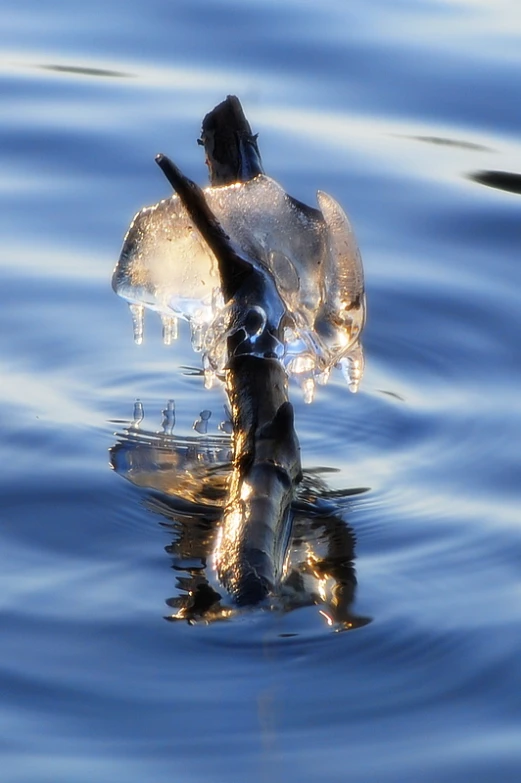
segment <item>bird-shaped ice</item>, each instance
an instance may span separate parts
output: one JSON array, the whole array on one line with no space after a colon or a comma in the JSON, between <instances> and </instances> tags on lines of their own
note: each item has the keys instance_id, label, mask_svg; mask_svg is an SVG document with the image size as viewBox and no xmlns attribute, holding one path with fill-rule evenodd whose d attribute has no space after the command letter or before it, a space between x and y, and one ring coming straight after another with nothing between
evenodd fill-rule
<instances>
[{"instance_id":1,"label":"bird-shaped ice","mask_svg":"<svg viewBox=\"0 0 521 783\"><path fill-rule=\"evenodd\" d=\"M363 355L359 339L365 318L364 278L361 258L351 224L342 209L332 197L319 191L317 195L318 209L311 208L289 196L275 180L260 174L248 182L204 189L204 194L210 208L236 247L249 259L254 259L272 274L286 309L285 341L281 358L290 376L296 377L303 389L305 400L312 401L316 381L325 384L333 367L340 365L352 392L357 390L363 371ZM227 327L226 307L221 293L216 259L190 219L178 196L174 195L138 212L130 225L112 281L114 291L131 305L136 343L142 341L144 307L157 311L163 321L163 339L168 345L177 335L177 317L190 321L194 350L202 352L207 383L225 371Z\"/></svg>"}]
</instances>

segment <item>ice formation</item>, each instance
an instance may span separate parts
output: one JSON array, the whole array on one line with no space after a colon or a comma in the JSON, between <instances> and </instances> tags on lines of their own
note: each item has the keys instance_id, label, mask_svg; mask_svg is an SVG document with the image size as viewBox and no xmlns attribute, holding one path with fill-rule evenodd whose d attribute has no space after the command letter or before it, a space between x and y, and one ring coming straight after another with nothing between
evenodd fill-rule
<instances>
[{"instance_id":1,"label":"ice formation","mask_svg":"<svg viewBox=\"0 0 521 783\"><path fill-rule=\"evenodd\" d=\"M289 376L297 379L308 402L313 399L315 383L326 383L333 367L340 366L351 391L357 391L363 372L363 355L360 339L365 317L365 301L363 271L359 250L348 218L335 200L323 192L317 193L318 211L291 198L271 177L260 174L249 182L205 189L205 197L211 209L239 251L271 271L285 308L284 344L279 353ZM177 318L183 318L190 323L193 349L202 353L206 386L210 386L215 378L224 375L229 314L221 293L216 259L192 223L178 197L174 195L138 212L130 225L112 281L115 292L129 303L132 315L135 342L141 343L143 338L144 309L158 311L163 325L163 340L168 345L177 335ZM259 314L259 327L262 332L262 318Z\"/></svg>"}]
</instances>

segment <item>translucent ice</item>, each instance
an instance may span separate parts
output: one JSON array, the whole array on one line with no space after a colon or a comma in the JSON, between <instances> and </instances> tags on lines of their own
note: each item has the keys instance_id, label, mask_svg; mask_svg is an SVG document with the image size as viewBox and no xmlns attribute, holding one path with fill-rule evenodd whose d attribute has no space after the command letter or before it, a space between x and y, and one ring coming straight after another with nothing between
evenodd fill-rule
<instances>
[{"instance_id":1,"label":"translucent ice","mask_svg":"<svg viewBox=\"0 0 521 783\"><path fill-rule=\"evenodd\" d=\"M335 200L323 192L317 194L319 209L313 209L293 199L272 179L263 174L246 183L207 188L204 192L209 206L235 245L246 257L266 267L273 276L286 309L285 344L277 351L290 376L296 377L308 402L313 398L315 382L326 383L333 366L341 366L351 391L356 391L363 371L363 356L359 338L366 317L362 261L349 220ZM158 311L163 323L163 340L168 345L176 336L176 317L190 321L193 349L202 352L206 386L225 370L229 312L221 296L216 259L192 223L178 197L174 196L137 212L125 238L120 258L113 275L113 289L131 305L136 343L143 339L143 307Z\"/></svg>"},{"instance_id":2,"label":"translucent ice","mask_svg":"<svg viewBox=\"0 0 521 783\"><path fill-rule=\"evenodd\" d=\"M172 435L175 424L175 404L174 400L170 400L167 402L167 406L162 412L162 428L163 434L168 435Z\"/></svg>"},{"instance_id":3,"label":"translucent ice","mask_svg":"<svg viewBox=\"0 0 521 783\"><path fill-rule=\"evenodd\" d=\"M174 316L170 316L162 313L161 316L163 341L165 345L170 345L172 341L177 339L178 333L178 329L177 318Z\"/></svg>"},{"instance_id":4,"label":"translucent ice","mask_svg":"<svg viewBox=\"0 0 521 783\"><path fill-rule=\"evenodd\" d=\"M142 343L144 331L144 306L141 304L136 304L130 303L129 308L131 313L133 329L133 335L135 343L139 345Z\"/></svg>"},{"instance_id":5,"label":"translucent ice","mask_svg":"<svg viewBox=\"0 0 521 783\"><path fill-rule=\"evenodd\" d=\"M200 434L206 434L208 429L208 423L211 416L211 411L206 409L200 412L199 418L194 421L193 428L195 430Z\"/></svg>"},{"instance_id":6,"label":"translucent ice","mask_svg":"<svg viewBox=\"0 0 521 783\"><path fill-rule=\"evenodd\" d=\"M226 404L222 407L224 408L225 419L218 425L218 429L222 432L228 434L232 434L233 430L233 426L231 418L231 412L228 406Z\"/></svg>"},{"instance_id":7,"label":"translucent ice","mask_svg":"<svg viewBox=\"0 0 521 783\"><path fill-rule=\"evenodd\" d=\"M144 411L142 403L139 399L134 403L133 418L131 428L135 429L139 429L144 417Z\"/></svg>"}]
</instances>

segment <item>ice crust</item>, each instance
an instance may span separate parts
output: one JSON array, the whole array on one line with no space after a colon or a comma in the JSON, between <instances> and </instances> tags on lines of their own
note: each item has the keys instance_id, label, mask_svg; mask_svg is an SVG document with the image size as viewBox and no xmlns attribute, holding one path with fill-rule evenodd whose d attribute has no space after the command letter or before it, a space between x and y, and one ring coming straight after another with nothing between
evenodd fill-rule
<instances>
[{"instance_id":1,"label":"ice crust","mask_svg":"<svg viewBox=\"0 0 521 783\"><path fill-rule=\"evenodd\" d=\"M363 372L363 354L359 337L365 321L365 302L363 268L356 240L348 218L333 197L319 191L317 197L319 210L311 208L290 197L276 181L264 175L259 175L249 182L205 189L205 197L211 209L239 251L271 272L286 309L285 339L280 355L289 376L298 379L308 402L313 398L315 382L326 383L333 366L340 366L352 391L357 391ZM216 259L192 223L178 197L174 195L138 212L129 227L112 281L114 291L131 305L136 343L142 341L144 308L158 311L163 323L163 339L168 345L177 335L177 317L190 321L193 349L202 353L207 385L225 372L228 313L221 293Z\"/></svg>"}]
</instances>

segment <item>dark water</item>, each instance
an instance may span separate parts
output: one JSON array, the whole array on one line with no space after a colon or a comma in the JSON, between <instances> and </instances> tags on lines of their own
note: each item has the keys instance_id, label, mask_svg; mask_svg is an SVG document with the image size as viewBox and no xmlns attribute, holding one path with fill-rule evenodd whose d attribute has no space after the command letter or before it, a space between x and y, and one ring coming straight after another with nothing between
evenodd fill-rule
<instances>
[{"instance_id":1,"label":"dark water","mask_svg":"<svg viewBox=\"0 0 521 783\"><path fill-rule=\"evenodd\" d=\"M520 287L520 118L521 12L515 0L324 2L97 2L4 2L2 8L0 195L2 300L1 483L2 644L0 648L2 780L11 783L269 781L509 783L521 779ZM371 487L342 506L346 520L356 535L357 613L373 621L348 633L331 633L313 606L286 614L257 612L208 626L164 622L176 578L165 550L173 536L143 504L143 494L109 469L109 450L138 397L143 401L150 430L158 429L166 399L176 399L178 432L187 434L202 407L213 410L212 432L222 409L222 396L178 368L196 363L186 338L170 350L161 345L158 325L151 322L144 346L133 345L128 312L110 289L110 277L128 221L136 209L170 192L152 160L159 150L171 155L190 176L202 182L206 175L196 139L203 115L228 93L239 94L260 141L266 169L296 197L313 204L317 187L334 195L350 213L362 247L368 288L367 369L360 394L350 396L340 376L319 391L316 403L307 407L293 388L304 465L339 468L327 476L329 488Z\"/></svg>"}]
</instances>

